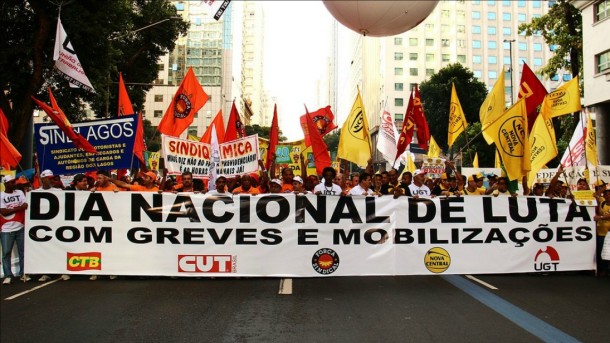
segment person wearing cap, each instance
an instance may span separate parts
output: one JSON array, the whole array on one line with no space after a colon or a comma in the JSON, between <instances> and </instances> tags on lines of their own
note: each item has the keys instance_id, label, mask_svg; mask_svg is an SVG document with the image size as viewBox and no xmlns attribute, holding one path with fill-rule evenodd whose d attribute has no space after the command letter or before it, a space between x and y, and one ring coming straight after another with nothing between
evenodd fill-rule
<instances>
[{"instance_id":1,"label":"person wearing cap","mask_svg":"<svg viewBox=\"0 0 610 343\"><path fill-rule=\"evenodd\" d=\"M283 183L282 180L275 178L271 180L269 184L269 193L274 194L283 193L282 186Z\"/></svg>"},{"instance_id":2,"label":"person wearing cap","mask_svg":"<svg viewBox=\"0 0 610 343\"><path fill-rule=\"evenodd\" d=\"M303 194L311 194L311 192L306 190L304 187L304 183L303 179L299 176L295 176L293 179L293 193L298 194L296 195Z\"/></svg>"},{"instance_id":3,"label":"person wearing cap","mask_svg":"<svg viewBox=\"0 0 610 343\"><path fill-rule=\"evenodd\" d=\"M5 278L3 284L10 284L13 277L11 266L11 256L15 243L17 246L17 250L19 262L19 274L14 277L22 277L22 281L26 281L30 279L24 274L24 233L26 210L28 207L25 194L20 190L15 189L16 178L10 174L3 177L4 191L0 192L0 238L2 250L2 267Z\"/></svg>"},{"instance_id":4,"label":"person wearing cap","mask_svg":"<svg viewBox=\"0 0 610 343\"><path fill-rule=\"evenodd\" d=\"M220 176L217 176L214 184L216 188L215 189L208 192L207 194L216 196L221 195L230 195L230 194L227 190L227 180L226 176L222 175L218 175Z\"/></svg>"},{"instance_id":5,"label":"person wearing cap","mask_svg":"<svg viewBox=\"0 0 610 343\"><path fill-rule=\"evenodd\" d=\"M590 190L589 184L585 178L579 178L577 182L577 190Z\"/></svg>"},{"instance_id":6,"label":"person wearing cap","mask_svg":"<svg viewBox=\"0 0 610 343\"><path fill-rule=\"evenodd\" d=\"M430 188L424 184L427 172L420 169L416 169L413 173L413 182L409 185L409 189L413 197L419 197L423 196L427 197L432 195Z\"/></svg>"},{"instance_id":7,"label":"person wearing cap","mask_svg":"<svg viewBox=\"0 0 610 343\"><path fill-rule=\"evenodd\" d=\"M599 204L604 201L603 194L604 190L606 190L607 186L606 182L602 180L599 180L595 182L594 187L595 190L594 195L597 200L598 204Z\"/></svg>"},{"instance_id":8,"label":"person wearing cap","mask_svg":"<svg viewBox=\"0 0 610 343\"><path fill-rule=\"evenodd\" d=\"M488 183L489 186L486 190L485 194L487 195L491 195L497 188L498 176L492 173L487 175Z\"/></svg>"},{"instance_id":9,"label":"person wearing cap","mask_svg":"<svg viewBox=\"0 0 610 343\"><path fill-rule=\"evenodd\" d=\"M157 176L154 172L150 171L145 172L141 172L142 179L143 185L130 184L119 180L114 179L110 179L110 182L122 188L127 189L131 191L150 192L158 192L159 190L155 183Z\"/></svg>"},{"instance_id":10,"label":"person wearing cap","mask_svg":"<svg viewBox=\"0 0 610 343\"><path fill-rule=\"evenodd\" d=\"M52 191L59 191L63 189L61 188L56 187L54 181L53 183L53 179L56 177L55 176L51 170L47 169L40 173L39 177L41 186L39 189L41 190Z\"/></svg>"},{"instance_id":11,"label":"person wearing cap","mask_svg":"<svg viewBox=\"0 0 610 343\"><path fill-rule=\"evenodd\" d=\"M467 185L463 190L463 194L466 195L485 195L485 191L477 186L478 179L479 180L476 175L469 175L467 179Z\"/></svg>"},{"instance_id":12,"label":"person wearing cap","mask_svg":"<svg viewBox=\"0 0 610 343\"><path fill-rule=\"evenodd\" d=\"M335 178L337 173L335 169L329 166L324 168L322 173L323 177L323 181L314 187L313 193L317 195L341 195L343 191L341 187L333 182L334 178Z\"/></svg>"},{"instance_id":13,"label":"person wearing cap","mask_svg":"<svg viewBox=\"0 0 610 343\"><path fill-rule=\"evenodd\" d=\"M31 191L31 186L29 180L23 175L16 179L15 184L15 189L22 191L25 194L27 194L27 192Z\"/></svg>"},{"instance_id":14,"label":"person wearing cap","mask_svg":"<svg viewBox=\"0 0 610 343\"><path fill-rule=\"evenodd\" d=\"M601 259L601 254L607 234L610 230L610 190L606 190L602 191L603 201L597 206L594 218L596 222L596 230L597 236L596 245L597 277L607 277L610 270L610 261Z\"/></svg>"},{"instance_id":15,"label":"person wearing cap","mask_svg":"<svg viewBox=\"0 0 610 343\"><path fill-rule=\"evenodd\" d=\"M256 195L260 194L258 188L252 186L252 181L253 181L251 176L247 174L244 174L241 178L241 184L240 186L233 189L232 194L245 194Z\"/></svg>"}]
</instances>

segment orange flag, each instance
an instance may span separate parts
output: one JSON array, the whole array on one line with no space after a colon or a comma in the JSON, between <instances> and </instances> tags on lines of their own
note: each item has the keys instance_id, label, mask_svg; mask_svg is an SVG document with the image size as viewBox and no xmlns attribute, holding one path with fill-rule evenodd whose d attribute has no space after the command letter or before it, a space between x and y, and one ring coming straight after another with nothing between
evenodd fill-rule
<instances>
[{"instance_id":1,"label":"orange flag","mask_svg":"<svg viewBox=\"0 0 610 343\"><path fill-rule=\"evenodd\" d=\"M0 165L6 169L13 169L17 167L22 157L18 150L12 145L8 138L4 133L0 132ZM10 168L6 167L10 166Z\"/></svg>"},{"instance_id":2,"label":"orange flag","mask_svg":"<svg viewBox=\"0 0 610 343\"><path fill-rule=\"evenodd\" d=\"M32 98L36 104L44 110L44 111L65 134L73 143L76 147L90 153L97 153L96 149L81 135L75 132L71 124L64 113L59 107L49 87L49 95L53 108L33 97Z\"/></svg>"},{"instance_id":3,"label":"orange flag","mask_svg":"<svg viewBox=\"0 0 610 343\"><path fill-rule=\"evenodd\" d=\"M182 132L188 128L193 121L195 113L201 109L210 97L205 92L190 67L187 73L176 93L164 116L160 122L158 127L158 131L166 135L175 137L179 136Z\"/></svg>"},{"instance_id":4,"label":"orange flag","mask_svg":"<svg viewBox=\"0 0 610 343\"><path fill-rule=\"evenodd\" d=\"M146 151L146 146L144 138L144 126L141 112L137 114L137 129L134 142L134 152L135 156L139 159L143 166L147 165L144 158L144 151Z\"/></svg>"},{"instance_id":5,"label":"orange flag","mask_svg":"<svg viewBox=\"0 0 610 343\"><path fill-rule=\"evenodd\" d=\"M223 117L222 110L221 108L213 120L209 125L202 137L201 136L200 142L211 144L212 131L212 127L215 125L217 138L218 142L224 142L225 136L225 127Z\"/></svg>"},{"instance_id":6,"label":"orange flag","mask_svg":"<svg viewBox=\"0 0 610 343\"><path fill-rule=\"evenodd\" d=\"M279 130L277 110L277 105L274 105L274 113L270 130L269 141L269 146L267 150L267 155L265 167L268 170L270 167L272 162L273 154L275 154L276 147L278 143L279 139Z\"/></svg>"},{"instance_id":7,"label":"orange flag","mask_svg":"<svg viewBox=\"0 0 610 343\"><path fill-rule=\"evenodd\" d=\"M224 138L224 142L232 141L246 136L245 127L241 121L240 116L238 112L234 101L233 100L232 108L229 117Z\"/></svg>"},{"instance_id":8,"label":"orange flag","mask_svg":"<svg viewBox=\"0 0 610 343\"><path fill-rule=\"evenodd\" d=\"M327 146L324 141L316 125L308 112L307 112L306 116L307 124L307 129L309 133L310 140L313 152L313 156L316 169L318 175L323 175L323 169L332 165L332 161L331 161Z\"/></svg>"},{"instance_id":9,"label":"orange flag","mask_svg":"<svg viewBox=\"0 0 610 343\"><path fill-rule=\"evenodd\" d=\"M321 136L323 136L335 129L337 127L334 122L334 115L331 110L331 106L325 106L327 107L321 108L314 112L308 112L306 107L306 111L314 123L316 128L319 132ZM308 129L307 128L308 122L305 115L300 116L300 123L305 135L305 144L308 148L311 144L311 142Z\"/></svg>"},{"instance_id":10,"label":"orange flag","mask_svg":"<svg viewBox=\"0 0 610 343\"><path fill-rule=\"evenodd\" d=\"M133 109L132 104L128 95L121 72L119 75L119 83L118 106L118 116L128 115L135 114L135 112Z\"/></svg>"}]
</instances>

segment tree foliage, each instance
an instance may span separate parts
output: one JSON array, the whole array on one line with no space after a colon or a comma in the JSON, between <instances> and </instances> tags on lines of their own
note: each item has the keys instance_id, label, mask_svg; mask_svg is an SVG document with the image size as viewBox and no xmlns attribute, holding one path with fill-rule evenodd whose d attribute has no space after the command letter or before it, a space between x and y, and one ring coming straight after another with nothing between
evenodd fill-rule
<instances>
[{"instance_id":1,"label":"tree foliage","mask_svg":"<svg viewBox=\"0 0 610 343\"><path fill-rule=\"evenodd\" d=\"M265 126L261 126L257 124L253 124L255 125L246 125L245 127L246 131L246 135L249 135L258 134L258 136L262 138L269 139L271 127ZM282 132L280 128L279 134L279 138L278 138L280 142L286 141L287 139L286 137L282 135Z\"/></svg>"},{"instance_id":2,"label":"tree foliage","mask_svg":"<svg viewBox=\"0 0 610 343\"><path fill-rule=\"evenodd\" d=\"M480 131L480 124L476 126L471 124L479 122L479 109L487 94L487 89L485 84L474 77L472 71L457 63L449 65L430 77L430 79L421 83L420 88L421 99L431 133L443 151L448 151L447 141L450 103L452 84L455 84L457 94L469 125L467 138L463 132L454 143L452 149L454 153L460 151L472 137L476 136ZM465 148L479 153L479 162L481 166L492 165L494 158L494 149L487 145L483 138L479 136ZM463 155L467 154L468 150L464 150Z\"/></svg>"},{"instance_id":3,"label":"tree foliage","mask_svg":"<svg viewBox=\"0 0 610 343\"><path fill-rule=\"evenodd\" d=\"M31 95L47 102L47 87L51 88L60 106L73 122L82 118L86 104L97 114L117 115L118 72L122 72L126 82L148 84L133 88L128 86L128 91L136 110L141 109L145 99L145 92L152 87L152 82L157 78L159 57L173 49L178 35L186 33L189 24L179 18L175 7L167 0L119 0L89 1L85 0L59 1L63 6L59 8L56 1L38 0L4 0L0 6L0 27L6 46L0 50L0 78L1 82L0 105L9 120L9 137L13 143L21 144L34 108ZM93 94L79 88L72 88L53 69L53 53L57 20L60 10L62 23L86 74L97 92ZM135 31L152 24L156 24L143 30Z\"/></svg>"},{"instance_id":4,"label":"tree foliage","mask_svg":"<svg viewBox=\"0 0 610 343\"><path fill-rule=\"evenodd\" d=\"M540 34L548 45L555 47L554 53L545 66L536 72L553 78L557 73L557 71L563 69L570 70L574 77L580 74L582 65L582 19L580 11L573 6L568 0L559 0L550 8L548 13L538 18L533 18L531 22L519 25L520 32L524 32L526 36L531 36L536 34Z\"/></svg>"},{"instance_id":5,"label":"tree foliage","mask_svg":"<svg viewBox=\"0 0 610 343\"><path fill-rule=\"evenodd\" d=\"M334 131L323 136L323 139L327 146L329 152L331 156L336 156L338 148L338 146L340 138L340 131L341 130L338 129L334 130Z\"/></svg>"}]
</instances>

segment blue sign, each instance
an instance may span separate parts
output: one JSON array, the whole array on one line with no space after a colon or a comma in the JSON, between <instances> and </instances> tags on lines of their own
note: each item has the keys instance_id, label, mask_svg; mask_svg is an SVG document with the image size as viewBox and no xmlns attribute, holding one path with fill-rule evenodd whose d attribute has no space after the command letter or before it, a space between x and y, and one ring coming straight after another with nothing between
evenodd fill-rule
<instances>
[{"instance_id":1,"label":"blue sign","mask_svg":"<svg viewBox=\"0 0 610 343\"><path fill-rule=\"evenodd\" d=\"M93 145L98 153L96 154L87 153L77 148L58 126L54 124L36 124L34 133L40 171L50 169L57 175L67 174L71 175L93 170L126 169L139 167L138 160L133 153L134 142L137 129L137 117L132 115L115 118L91 121L73 124L74 131L79 133Z\"/></svg>"}]
</instances>

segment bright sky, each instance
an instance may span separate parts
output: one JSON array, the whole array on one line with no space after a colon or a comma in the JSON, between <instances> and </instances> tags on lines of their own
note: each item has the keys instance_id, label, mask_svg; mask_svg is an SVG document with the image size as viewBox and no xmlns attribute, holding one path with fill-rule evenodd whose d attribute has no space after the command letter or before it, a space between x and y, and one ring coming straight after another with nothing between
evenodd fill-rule
<instances>
[{"instance_id":1,"label":"bright sky","mask_svg":"<svg viewBox=\"0 0 610 343\"><path fill-rule=\"evenodd\" d=\"M317 84L327 72L326 64L330 49L330 30L332 17L321 1L264 1L263 5L265 16L265 51L264 82L271 96L277 99L280 129L289 140L295 140L304 137L299 122L299 116L305 113L304 104L312 111L327 105L318 103L317 94L318 88Z\"/></svg>"}]
</instances>

